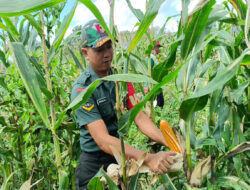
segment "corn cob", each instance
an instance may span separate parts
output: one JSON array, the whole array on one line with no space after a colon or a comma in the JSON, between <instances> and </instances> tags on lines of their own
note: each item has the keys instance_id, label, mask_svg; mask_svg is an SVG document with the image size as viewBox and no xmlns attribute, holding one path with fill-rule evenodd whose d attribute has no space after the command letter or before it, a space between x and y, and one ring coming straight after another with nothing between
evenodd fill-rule
<instances>
[{"instance_id":1,"label":"corn cob","mask_svg":"<svg viewBox=\"0 0 250 190\"><path fill-rule=\"evenodd\" d=\"M179 143L179 142L171 128L167 121L163 120L161 120L160 123L160 128L166 142L171 151L172 151L176 152L181 153L181 149Z\"/></svg>"}]
</instances>

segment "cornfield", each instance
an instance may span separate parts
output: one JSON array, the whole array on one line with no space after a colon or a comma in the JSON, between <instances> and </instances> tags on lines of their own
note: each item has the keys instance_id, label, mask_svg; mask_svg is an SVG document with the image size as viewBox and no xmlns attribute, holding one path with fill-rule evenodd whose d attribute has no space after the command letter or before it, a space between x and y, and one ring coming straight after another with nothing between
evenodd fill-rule
<instances>
[{"instance_id":1,"label":"cornfield","mask_svg":"<svg viewBox=\"0 0 250 190\"><path fill-rule=\"evenodd\" d=\"M140 102L130 111L119 115L119 133L121 142L125 141L137 148L147 151L167 151L171 148L155 145L138 132L133 121L140 110L145 110L145 105L149 106L152 119L160 129L160 120L168 121L180 143L176 149L183 154L183 166L180 171L159 175L149 173L141 173L137 169L133 176L126 176L126 170L120 180L122 189L185 189L189 190L200 189L223 189L250 190L250 170L249 165L250 151L250 44L249 40L250 14L250 0L229 0L221 3L214 0L201 0L191 13L187 10L191 0L182 0L182 10L177 17L178 19L178 32L165 32L165 28L171 18L166 18L163 26L158 30L151 26L164 0L147 0L145 13L133 7L130 0L126 0L127 5L138 20L136 31L129 32L119 31L115 24L114 12L116 0L109 0L110 10L108 25L101 13L91 0L76 0L72 8L63 20L59 16L65 8L66 0L48 0L44 1L34 0L0 0L0 190L19 189L23 190L36 189L75 189L75 170L81 152L79 142L80 134L73 111L87 101L101 80L115 81L117 88L118 102L122 102L126 92L124 88L126 82L133 82L137 93L141 94ZM80 51L80 38L81 26L76 27L71 35L66 38L65 34L71 22L78 4L82 4L89 9L100 23L114 44L114 58L112 64L114 74L97 80L82 92L74 101L70 102L71 87L74 81L86 68L88 64ZM89 189L120 189L114 181L102 168L88 185ZM151 69L149 58L157 39L163 46L158 57L159 63ZM152 104L159 92L163 92L165 104L162 110ZM148 82L151 90L148 94L144 94L143 85ZM173 131L164 134L170 138ZM121 167L125 168L124 162Z\"/></svg>"}]
</instances>

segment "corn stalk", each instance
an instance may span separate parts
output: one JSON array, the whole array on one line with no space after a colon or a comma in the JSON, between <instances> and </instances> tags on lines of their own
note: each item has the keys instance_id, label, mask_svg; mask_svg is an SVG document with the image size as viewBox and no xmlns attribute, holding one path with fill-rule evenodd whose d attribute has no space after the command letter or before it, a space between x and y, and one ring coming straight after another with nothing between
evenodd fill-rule
<instances>
[{"instance_id":1,"label":"corn stalk","mask_svg":"<svg viewBox=\"0 0 250 190\"><path fill-rule=\"evenodd\" d=\"M61 155L60 150L60 146L58 138L54 129L55 123L55 116L54 103L54 99L51 99L49 102L50 108L51 126L51 130L53 137L55 153L56 153L56 162L58 170L59 176L59 185L61 180L62 166ZM42 25L42 38L43 56L44 64L46 76L46 81L47 87L51 94L53 93L52 88L52 86L50 78L50 71L48 63L46 46L45 35L44 28L45 30L45 25L43 17L43 12L41 9L40 14Z\"/></svg>"}]
</instances>

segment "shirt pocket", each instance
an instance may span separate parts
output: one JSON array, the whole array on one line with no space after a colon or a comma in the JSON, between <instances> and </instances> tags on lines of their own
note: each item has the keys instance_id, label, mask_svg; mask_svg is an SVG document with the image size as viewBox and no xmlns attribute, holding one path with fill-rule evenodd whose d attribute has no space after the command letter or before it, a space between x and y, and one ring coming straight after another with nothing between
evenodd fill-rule
<instances>
[{"instance_id":1,"label":"shirt pocket","mask_svg":"<svg viewBox=\"0 0 250 190\"><path fill-rule=\"evenodd\" d=\"M107 100L104 102L99 103L98 107L102 117L107 118L108 118L112 117L113 109L112 111L112 106L110 100Z\"/></svg>"}]
</instances>

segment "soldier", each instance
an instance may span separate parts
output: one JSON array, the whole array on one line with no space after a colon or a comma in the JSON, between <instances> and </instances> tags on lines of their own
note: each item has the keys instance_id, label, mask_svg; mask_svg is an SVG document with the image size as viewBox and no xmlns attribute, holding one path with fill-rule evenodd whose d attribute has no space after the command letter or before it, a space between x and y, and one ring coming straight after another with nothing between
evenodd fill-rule
<instances>
[{"instance_id":1,"label":"soldier","mask_svg":"<svg viewBox=\"0 0 250 190\"><path fill-rule=\"evenodd\" d=\"M82 152L80 158L79 164L76 170L76 189L86 189L89 181L98 171L103 165L105 170L109 164L116 163L109 146L111 145L120 151L120 143L117 131L118 127L115 107L116 99L114 82L105 81L101 81L91 96L86 103L76 110L77 122L80 128L80 143ZM76 80L73 85L71 97L72 101L89 85L98 78L112 74L111 65L113 54L112 42L97 20L92 20L83 27L82 36L82 52L89 64L87 68ZM176 156L174 152L159 152L155 154L147 153L144 164L148 166L151 170L160 174L166 173L173 163L172 156ZM148 117L141 111L135 118L135 122L139 129L147 136L153 140L166 146L167 146L163 136L160 131ZM125 143L125 153L127 159L132 158L136 160L141 157L144 152L140 150L136 149Z\"/></svg>"}]
</instances>

